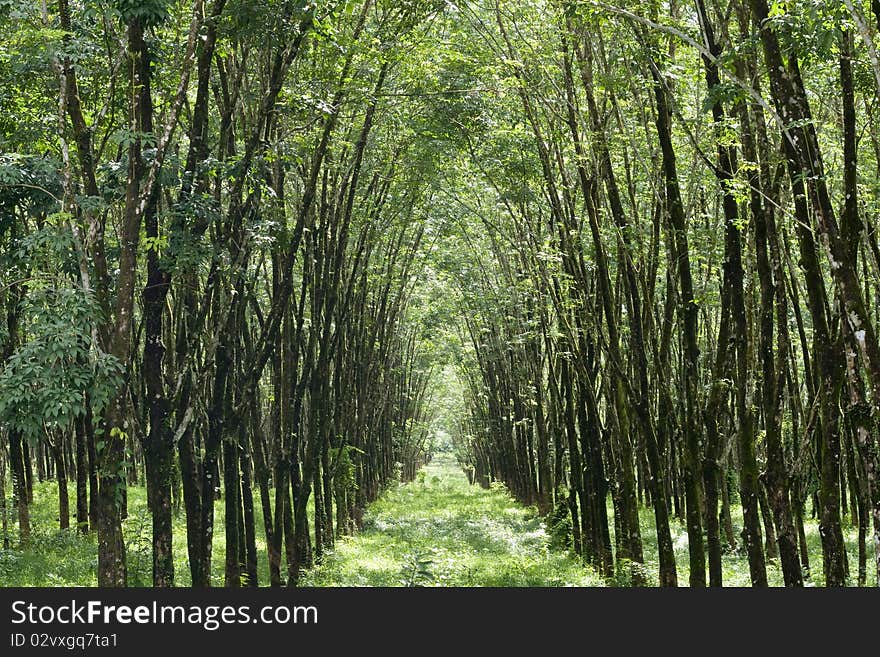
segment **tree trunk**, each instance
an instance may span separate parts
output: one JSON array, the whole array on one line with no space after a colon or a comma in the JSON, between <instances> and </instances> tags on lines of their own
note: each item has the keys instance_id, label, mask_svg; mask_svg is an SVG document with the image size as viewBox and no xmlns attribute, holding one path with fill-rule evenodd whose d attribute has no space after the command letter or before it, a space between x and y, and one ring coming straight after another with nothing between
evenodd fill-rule
<instances>
[{"instance_id":1,"label":"tree trunk","mask_svg":"<svg viewBox=\"0 0 880 657\"><path fill-rule=\"evenodd\" d=\"M698 417L697 394L699 383L699 352L697 327L699 307L695 296L690 261L685 213L679 186L676 160L671 131L671 113L666 82L659 70L652 64L655 97L657 105L656 128L662 154L662 165L665 184L666 214L672 237L672 257L677 268L679 288L679 315L681 319L684 344L684 385L685 391L682 441L685 449L684 472L689 559L689 582L691 587L704 587L706 583L706 562L702 524L702 507L705 499L702 480L703 456L696 421Z\"/></svg>"},{"instance_id":2,"label":"tree trunk","mask_svg":"<svg viewBox=\"0 0 880 657\"><path fill-rule=\"evenodd\" d=\"M8 431L9 441L10 470L12 478L13 494L13 504L17 508L19 528L20 545L24 546L29 542L31 530L30 525L29 502L28 498L23 450L23 438L20 432L12 428Z\"/></svg>"},{"instance_id":3,"label":"tree trunk","mask_svg":"<svg viewBox=\"0 0 880 657\"><path fill-rule=\"evenodd\" d=\"M70 524L69 499L67 481L67 472L64 461L63 440L63 436L57 434L51 443L47 444L48 450L51 454L53 458L55 466L55 472L58 490L59 525L60 529L68 529Z\"/></svg>"},{"instance_id":4,"label":"tree trunk","mask_svg":"<svg viewBox=\"0 0 880 657\"><path fill-rule=\"evenodd\" d=\"M88 488L89 470L87 448L87 440L85 424L85 418L81 417L75 421L75 434L76 450L75 454L76 496L76 519L79 532L85 534L89 529L89 509Z\"/></svg>"}]
</instances>

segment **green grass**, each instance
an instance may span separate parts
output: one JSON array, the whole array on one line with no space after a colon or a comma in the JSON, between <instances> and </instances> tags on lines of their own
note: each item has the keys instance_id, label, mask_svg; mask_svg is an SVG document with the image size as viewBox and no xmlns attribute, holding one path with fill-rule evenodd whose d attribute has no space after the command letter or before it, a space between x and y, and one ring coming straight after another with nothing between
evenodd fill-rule
<instances>
[{"instance_id":1,"label":"green grass","mask_svg":"<svg viewBox=\"0 0 880 657\"><path fill-rule=\"evenodd\" d=\"M32 535L29 545L23 550L18 549L0 550L0 586L41 586L56 587L79 586L96 586L97 550L96 536L81 536L74 530L58 530L57 485L53 482L34 483L34 501L30 506L31 528ZM14 545L18 542L17 517L11 503L11 499L7 498L9 517L10 543ZM70 491L75 494L75 489L71 486ZM75 505L75 496L70 499Z\"/></svg>"},{"instance_id":2,"label":"green grass","mask_svg":"<svg viewBox=\"0 0 880 657\"><path fill-rule=\"evenodd\" d=\"M306 575L304 584L315 586L593 586L603 583L571 553L550 549L543 523L533 509L523 508L500 486L487 490L470 485L451 457L440 454L422 471L414 482L396 487L371 506L365 518L364 530L359 534L341 539L332 553L325 557L324 562Z\"/></svg>"},{"instance_id":3,"label":"green grass","mask_svg":"<svg viewBox=\"0 0 880 657\"><path fill-rule=\"evenodd\" d=\"M34 502L30 506L32 535L29 544L23 549L0 550L0 586L97 586L97 538L94 533L83 535L73 528L66 530L58 530L57 486L55 482L34 483ZM151 516L147 508L145 488L131 485L128 489L128 517L123 522L123 533L127 551L128 586L150 586L152 578ZM181 510L176 510L173 519L173 547L176 585L189 587L191 580L187 553L185 516ZM213 585L222 585L224 580L225 534L223 522L223 501L218 499L215 503L215 522L211 569ZM255 505L260 582L268 582L268 567L261 509L258 500ZM10 507L10 541L14 545L18 539L17 518ZM71 483L69 490L71 515L75 509L75 486Z\"/></svg>"},{"instance_id":4,"label":"green grass","mask_svg":"<svg viewBox=\"0 0 880 657\"><path fill-rule=\"evenodd\" d=\"M338 539L334 550L325 555L323 562L304 575L304 585L321 586L602 586L602 580L569 551L551 548L545 526L534 509L521 507L500 484L488 490L470 485L452 458L441 453L410 483L393 487L367 510L362 533ZM34 485L34 502L31 506L32 538L26 549L0 549L0 586L96 586L97 548L95 535L57 529L57 487L54 481ZM132 486L128 494L129 516L124 522L130 586L148 586L151 579L151 523L143 487ZM190 585L184 513L177 511L174 517L175 582L181 587ZM641 509L642 534L648 583L657 584L656 536L652 510ZM211 579L216 586L223 583L224 553L223 501L215 502L215 529ZM750 586L747 558L740 550L723 554L725 586ZM806 582L810 587L823 585L821 548L817 522L808 520L806 530L813 576ZM688 544L685 526L673 518L672 529L680 586L688 585ZM261 508L258 499L255 505L260 584L268 583L268 569ZM844 528L852 580L856 573L856 531L845 517ZM783 585L778 561L769 561L768 578L771 585ZM18 542L13 508L9 508L11 544ZM741 511L735 506L732 510L737 536ZM75 487L70 485L70 502L75 505Z\"/></svg>"}]
</instances>

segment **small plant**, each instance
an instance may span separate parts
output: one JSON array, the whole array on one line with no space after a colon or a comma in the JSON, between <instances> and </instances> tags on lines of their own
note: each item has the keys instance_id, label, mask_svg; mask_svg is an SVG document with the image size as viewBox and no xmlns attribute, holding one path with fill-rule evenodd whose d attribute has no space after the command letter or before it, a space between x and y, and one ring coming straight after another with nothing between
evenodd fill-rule
<instances>
[{"instance_id":1,"label":"small plant","mask_svg":"<svg viewBox=\"0 0 880 657\"><path fill-rule=\"evenodd\" d=\"M0 550L0 578L6 580L19 565L21 558L19 554L12 550Z\"/></svg>"},{"instance_id":2,"label":"small plant","mask_svg":"<svg viewBox=\"0 0 880 657\"><path fill-rule=\"evenodd\" d=\"M150 586L152 582L152 550L150 512L145 508L140 508L132 521L132 531L126 545L126 552L128 556L127 570L128 574L129 586Z\"/></svg>"},{"instance_id":3,"label":"small plant","mask_svg":"<svg viewBox=\"0 0 880 657\"><path fill-rule=\"evenodd\" d=\"M405 563L401 571L402 578L401 581L402 586L409 587L415 587L422 586L433 583L436 579L433 569L434 562L432 550L418 550L414 549L405 556Z\"/></svg>"},{"instance_id":4,"label":"small plant","mask_svg":"<svg viewBox=\"0 0 880 657\"><path fill-rule=\"evenodd\" d=\"M641 586L646 586L650 582L652 577L650 569L644 564L627 559L620 559L615 572L608 582L609 586L625 588Z\"/></svg>"}]
</instances>

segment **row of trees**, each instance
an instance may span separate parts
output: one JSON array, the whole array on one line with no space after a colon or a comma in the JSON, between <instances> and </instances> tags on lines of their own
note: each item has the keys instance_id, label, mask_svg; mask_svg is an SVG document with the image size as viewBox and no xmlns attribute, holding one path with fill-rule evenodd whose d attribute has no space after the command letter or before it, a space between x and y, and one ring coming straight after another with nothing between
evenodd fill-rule
<instances>
[{"instance_id":1,"label":"row of trees","mask_svg":"<svg viewBox=\"0 0 880 657\"><path fill-rule=\"evenodd\" d=\"M51 463L38 471L58 480L60 527L70 525L66 481L76 482L75 520L80 530L98 532L98 585L123 586L128 581L122 526L127 512L127 487L144 477L152 520L153 584L166 587L187 578L174 570L172 535L174 506L183 504L191 585L217 585L211 579L215 500L222 497L226 586L257 585L259 559L268 558L270 584L293 583L337 538L359 524L363 507L403 473L411 478L426 456L427 371L417 334L405 320L425 224L420 209L432 159L390 101L412 73L402 55L421 40L436 10L430 2L339 2L204 0L0 2L3 94L0 176L0 300L5 321L0 337L0 420L22 543L28 542L32 470L45 453ZM264 534L267 556L257 554L257 533Z\"/></svg>"},{"instance_id":2,"label":"row of trees","mask_svg":"<svg viewBox=\"0 0 880 657\"><path fill-rule=\"evenodd\" d=\"M672 587L685 578L676 565L670 523L677 516L687 529L690 586L723 585L722 554L739 543L747 556L752 585L767 585L767 559L778 559L786 586L801 586L812 568L821 570L829 587L880 579L880 485L877 479L880 358L876 328L880 319L880 254L877 230L878 131L873 119L880 82L877 49L880 9L877 3L768 2L764 0L711 0L612 3L552 1L536 3L493 2L468 9L469 31L494 65L471 73L502 91L469 126L471 169L480 180L465 197L484 196L473 211L483 222L483 247L492 263L478 283L462 284L474 357L465 369L470 409L459 436L459 453L481 481L503 480L519 499L546 511L560 504L570 512L574 548L607 577L622 571L643 582L645 555L646 531L656 532L659 584ZM820 525L822 565L809 563L805 514L809 500ZM843 531L846 513L858 531L858 555L847 555ZM639 526L640 506L653 509L653 527Z\"/></svg>"}]
</instances>

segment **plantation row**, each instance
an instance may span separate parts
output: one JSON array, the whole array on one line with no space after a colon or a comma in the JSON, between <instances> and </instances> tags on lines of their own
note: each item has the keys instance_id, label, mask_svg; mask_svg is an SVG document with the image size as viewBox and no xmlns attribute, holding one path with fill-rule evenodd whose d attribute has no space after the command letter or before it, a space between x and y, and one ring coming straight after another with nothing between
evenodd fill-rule
<instances>
[{"instance_id":1,"label":"plantation row","mask_svg":"<svg viewBox=\"0 0 880 657\"><path fill-rule=\"evenodd\" d=\"M3 101L4 154L0 163L4 326L0 381L0 416L21 544L28 545L33 474L57 478L60 527L70 524L66 480L76 481L75 521L82 532L98 532L98 585L123 586L128 582L124 526L128 485L145 481L152 526L152 581L157 587L175 584L172 503L182 499L190 580L195 587L219 584L211 579L215 525L223 523L226 586L258 585L258 560L269 560L269 583L296 583L300 572L360 522L361 510L393 479L412 477L426 455L425 402L427 380L414 331L403 322L424 226L412 219L422 196L418 171L406 168L403 157L414 149L412 134L388 114L377 121L377 106L403 45L435 11L427 7L366 3L355 6L225 2L60 2L6 3L0 9L5 41L1 76L17 90ZM215 518L215 500L222 495L222 518ZM266 545L265 554L257 554L257 533Z\"/></svg>"},{"instance_id":2,"label":"plantation row","mask_svg":"<svg viewBox=\"0 0 880 657\"><path fill-rule=\"evenodd\" d=\"M473 29L485 58L502 62L504 98L491 103L493 120L469 117L478 136L468 143L473 163L493 195L478 211L494 266L483 275L466 317L475 360L467 370L470 398L458 449L483 484L502 479L520 500L546 510L568 506L575 548L606 578L648 560L645 531L654 532L660 585L722 586L724 554L738 547L747 554L751 584L768 585L767 560L778 558L786 586L801 586L812 570L828 585L880 583L880 489L877 445L880 404L880 258L877 229L878 134L874 116L880 73L875 55L880 21L879 4L696 0L692 2L601 2L491 3ZM675 563L672 517L687 523L688 568ZM809 560L806 504L819 521L822 563ZM858 528L857 548L846 551L842 513ZM639 523L642 506L653 510L654 528Z\"/></svg>"}]
</instances>

